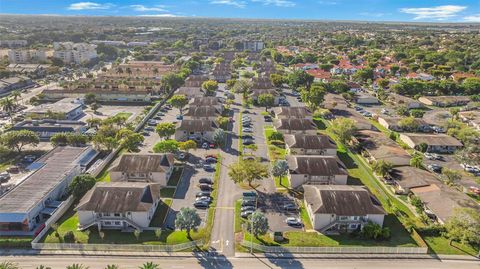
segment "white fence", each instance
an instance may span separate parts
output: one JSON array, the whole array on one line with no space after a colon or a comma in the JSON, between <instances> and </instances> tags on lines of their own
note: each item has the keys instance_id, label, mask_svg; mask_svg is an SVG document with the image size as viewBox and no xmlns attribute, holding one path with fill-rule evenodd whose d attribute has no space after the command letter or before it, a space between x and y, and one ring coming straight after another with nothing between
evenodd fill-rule
<instances>
[{"instance_id":1,"label":"white fence","mask_svg":"<svg viewBox=\"0 0 480 269\"><path fill-rule=\"evenodd\" d=\"M203 240L199 240L173 245L152 245L130 244L94 244L60 243L32 243L32 248L39 250L71 250L94 251L128 251L151 252L174 252L194 248L198 246L203 246Z\"/></svg>"},{"instance_id":2,"label":"white fence","mask_svg":"<svg viewBox=\"0 0 480 269\"><path fill-rule=\"evenodd\" d=\"M267 246L249 242L247 241L242 241L241 245L247 248L252 248L258 251L269 253L300 253L323 254L332 254L336 253L341 254L425 254L429 251L427 247L293 247L271 246Z\"/></svg>"}]
</instances>

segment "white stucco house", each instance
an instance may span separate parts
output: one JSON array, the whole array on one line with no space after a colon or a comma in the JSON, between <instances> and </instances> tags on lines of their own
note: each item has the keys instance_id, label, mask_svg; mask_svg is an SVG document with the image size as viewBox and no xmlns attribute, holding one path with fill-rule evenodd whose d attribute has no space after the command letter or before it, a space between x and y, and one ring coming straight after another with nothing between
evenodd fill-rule
<instances>
[{"instance_id":1,"label":"white stucco house","mask_svg":"<svg viewBox=\"0 0 480 269\"><path fill-rule=\"evenodd\" d=\"M366 223L373 222L383 226L384 218L386 214L380 204L364 187L360 186L332 185L306 185L304 188L304 198L306 209L314 229L323 233L330 233L349 232L361 230Z\"/></svg>"},{"instance_id":2,"label":"white stucco house","mask_svg":"<svg viewBox=\"0 0 480 269\"><path fill-rule=\"evenodd\" d=\"M286 158L288 163L289 169L288 177L292 188L300 187L308 184L319 185L325 184L326 185L332 184L339 185L346 185L347 183L348 174L346 168L336 156L307 156L291 155Z\"/></svg>"}]
</instances>

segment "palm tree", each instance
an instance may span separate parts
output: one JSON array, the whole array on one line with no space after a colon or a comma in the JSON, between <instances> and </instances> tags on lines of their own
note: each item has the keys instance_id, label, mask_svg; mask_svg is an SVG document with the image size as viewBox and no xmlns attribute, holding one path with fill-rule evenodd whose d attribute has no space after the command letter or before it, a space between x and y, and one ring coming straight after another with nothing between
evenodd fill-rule
<instances>
[{"instance_id":1,"label":"palm tree","mask_svg":"<svg viewBox=\"0 0 480 269\"><path fill-rule=\"evenodd\" d=\"M20 97L21 97L21 93L17 90L13 91L12 91L10 95L15 102L16 105L18 105L18 102L17 102Z\"/></svg>"},{"instance_id":2,"label":"palm tree","mask_svg":"<svg viewBox=\"0 0 480 269\"><path fill-rule=\"evenodd\" d=\"M152 263L154 262L148 262L144 263L141 267L140 265L139 269L160 269L159 265L157 264Z\"/></svg>"},{"instance_id":3,"label":"palm tree","mask_svg":"<svg viewBox=\"0 0 480 269\"><path fill-rule=\"evenodd\" d=\"M50 269L52 268L47 266L41 265L40 265L35 268L37 269Z\"/></svg>"},{"instance_id":4,"label":"palm tree","mask_svg":"<svg viewBox=\"0 0 480 269\"><path fill-rule=\"evenodd\" d=\"M104 268L107 269L119 269L119 266L114 264L110 264L112 265L108 265Z\"/></svg>"},{"instance_id":5,"label":"palm tree","mask_svg":"<svg viewBox=\"0 0 480 269\"><path fill-rule=\"evenodd\" d=\"M381 160L374 162L372 165L372 170L377 174L382 177L384 177L390 172L393 167L394 166L390 163L382 160Z\"/></svg>"},{"instance_id":6,"label":"palm tree","mask_svg":"<svg viewBox=\"0 0 480 269\"><path fill-rule=\"evenodd\" d=\"M13 100L7 97L3 99L0 101L0 106L1 106L3 111L7 113L11 120L12 125L13 123L13 113L15 109L15 104L11 101Z\"/></svg>"},{"instance_id":7,"label":"palm tree","mask_svg":"<svg viewBox=\"0 0 480 269\"><path fill-rule=\"evenodd\" d=\"M82 264L74 264L67 266L66 269L89 269L89 267Z\"/></svg>"},{"instance_id":8,"label":"palm tree","mask_svg":"<svg viewBox=\"0 0 480 269\"><path fill-rule=\"evenodd\" d=\"M19 268L18 264L11 262L3 261L5 262L0 263L0 268L3 269L19 269L20 267Z\"/></svg>"}]
</instances>

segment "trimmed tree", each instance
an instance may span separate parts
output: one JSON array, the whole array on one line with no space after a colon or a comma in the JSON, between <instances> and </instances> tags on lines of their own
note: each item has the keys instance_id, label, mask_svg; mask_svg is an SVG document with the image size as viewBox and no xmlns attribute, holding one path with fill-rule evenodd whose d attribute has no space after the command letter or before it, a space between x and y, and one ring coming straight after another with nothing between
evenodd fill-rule
<instances>
[{"instance_id":1,"label":"trimmed tree","mask_svg":"<svg viewBox=\"0 0 480 269\"><path fill-rule=\"evenodd\" d=\"M214 131L213 138L213 142L216 144L220 146L224 146L225 145L227 133L222 129L217 129Z\"/></svg>"},{"instance_id":2,"label":"trimmed tree","mask_svg":"<svg viewBox=\"0 0 480 269\"><path fill-rule=\"evenodd\" d=\"M201 219L195 209L189 208L181 208L179 212L177 213L175 221L175 227L181 230L186 230L188 239L189 238L191 238L190 232L193 230L195 231L201 223Z\"/></svg>"},{"instance_id":3,"label":"trimmed tree","mask_svg":"<svg viewBox=\"0 0 480 269\"><path fill-rule=\"evenodd\" d=\"M285 160L276 160L273 165L272 168L272 175L280 178L280 183L282 186L282 181L283 177L287 175L289 167L288 166L288 162Z\"/></svg>"},{"instance_id":4,"label":"trimmed tree","mask_svg":"<svg viewBox=\"0 0 480 269\"><path fill-rule=\"evenodd\" d=\"M249 216L248 228L248 232L249 232L254 236L255 236L257 239L259 235L263 235L267 233L269 228L268 220L267 217L261 212L257 211L255 212Z\"/></svg>"},{"instance_id":5,"label":"trimmed tree","mask_svg":"<svg viewBox=\"0 0 480 269\"><path fill-rule=\"evenodd\" d=\"M269 170L267 165L263 164L257 160L239 160L239 161L230 165L228 169L229 169L228 174L231 179L236 183L247 182L251 187L253 181L258 180L262 180L269 176Z\"/></svg>"},{"instance_id":6,"label":"trimmed tree","mask_svg":"<svg viewBox=\"0 0 480 269\"><path fill-rule=\"evenodd\" d=\"M160 123L156 126L155 131L159 134L160 138L166 139L171 137L171 136L175 134L176 129L176 125L173 123L163 122L165 123Z\"/></svg>"},{"instance_id":7,"label":"trimmed tree","mask_svg":"<svg viewBox=\"0 0 480 269\"><path fill-rule=\"evenodd\" d=\"M159 142L154 145L153 150L156 153L174 153L178 151L179 147L179 143L175 140L165 140Z\"/></svg>"},{"instance_id":8,"label":"trimmed tree","mask_svg":"<svg viewBox=\"0 0 480 269\"><path fill-rule=\"evenodd\" d=\"M21 130L17 131L10 131L6 133L3 134L0 138L1 143L6 147L12 150L16 150L20 154L24 146L29 145L36 146L38 145L40 141L38 135L32 131L28 130Z\"/></svg>"},{"instance_id":9,"label":"trimmed tree","mask_svg":"<svg viewBox=\"0 0 480 269\"><path fill-rule=\"evenodd\" d=\"M218 82L213 80L208 80L204 82L203 81L201 88L205 91L205 95L209 96L213 96L218 89Z\"/></svg>"},{"instance_id":10,"label":"trimmed tree","mask_svg":"<svg viewBox=\"0 0 480 269\"><path fill-rule=\"evenodd\" d=\"M188 153L190 150L198 148L197 147L197 143L193 140L188 140L184 142L180 142L178 145L179 149L184 151Z\"/></svg>"},{"instance_id":11,"label":"trimmed tree","mask_svg":"<svg viewBox=\"0 0 480 269\"><path fill-rule=\"evenodd\" d=\"M70 184L68 188L68 192L72 195L73 195L75 199L79 199L84 196L87 192L89 190L95 185L96 181L96 179L92 176L88 174L82 174L75 177L74 178Z\"/></svg>"},{"instance_id":12,"label":"trimmed tree","mask_svg":"<svg viewBox=\"0 0 480 269\"><path fill-rule=\"evenodd\" d=\"M173 95L168 101L168 103L180 110L180 114L183 114L183 108L188 104L188 100L185 95L181 94L175 94L177 95Z\"/></svg>"},{"instance_id":13,"label":"trimmed tree","mask_svg":"<svg viewBox=\"0 0 480 269\"><path fill-rule=\"evenodd\" d=\"M271 94L260 94L258 97L258 98L257 102L259 106L265 107L265 111L268 111L268 108L273 106L274 104L275 97Z\"/></svg>"},{"instance_id":14,"label":"trimmed tree","mask_svg":"<svg viewBox=\"0 0 480 269\"><path fill-rule=\"evenodd\" d=\"M356 130L357 130L356 125L354 120L349 118L335 118L329 128L330 132L331 131L336 135L337 135L340 141L344 144L345 144L351 141L352 137Z\"/></svg>"}]
</instances>

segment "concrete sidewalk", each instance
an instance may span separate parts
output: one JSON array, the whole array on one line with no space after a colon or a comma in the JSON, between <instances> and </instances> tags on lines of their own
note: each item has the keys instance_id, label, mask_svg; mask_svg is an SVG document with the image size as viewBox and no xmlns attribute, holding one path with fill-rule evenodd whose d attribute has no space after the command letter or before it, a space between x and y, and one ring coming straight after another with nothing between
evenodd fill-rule
<instances>
[{"instance_id":1,"label":"concrete sidewalk","mask_svg":"<svg viewBox=\"0 0 480 269\"><path fill-rule=\"evenodd\" d=\"M444 261L449 261L453 260L460 261L480 261L480 259L476 257L465 255L446 255L424 254L314 254L272 253L268 254L262 253L241 253L237 252L234 258L250 259L248 258L263 259L347 259L422 259L432 259ZM21 256L42 255L53 256L51 255L66 256L108 256L131 257L158 257L197 258L200 256L213 259L227 259L222 253L210 252L149 252L115 251L92 251L70 250L47 250L19 249L0 249L0 256Z\"/></svg>"}]
</instances>

